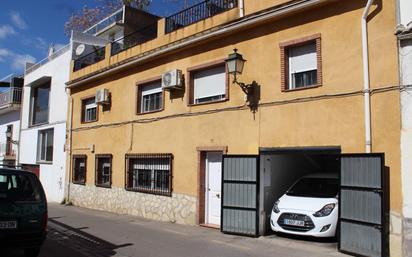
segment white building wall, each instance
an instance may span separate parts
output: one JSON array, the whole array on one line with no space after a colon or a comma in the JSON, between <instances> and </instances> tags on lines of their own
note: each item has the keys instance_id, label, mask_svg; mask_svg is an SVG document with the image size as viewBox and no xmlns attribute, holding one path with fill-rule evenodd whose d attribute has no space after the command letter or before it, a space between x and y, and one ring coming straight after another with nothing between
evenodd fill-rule
<instances>
[{"instance_id":1,"label":"white building wall","mask_svg":"<svg viewBox=\"0 0 412 257\"><path fill-rule=\"evenodd\" d=\"M40 169L40 179L46 192L48 201L56 202L60 202L64 200L65 171L66 169L66 153L64 149L66 137L66 127L68 98L65 88L65 83L69 80L71 55L70 48L67 52L45 64L36 70L26 75L22 104L21 137L20 157L19 164L39 165ZM31 89L30 84L45 76L51 77L51 86L49 100L49 123L44 125L36 126L29 126L30 112L30 103ZM49 129L54 127L53 154L53 160L51 164L37 163L37 141L39 130Z\"/></svg>"},{"instance_id":2,"label":"white building wall","mask_svg":"<svg viewBox=\"0 0 412 257\"><path fill-rule=\"evenodd\" d=\"M401 24L406 25L410 22L412 21L412 1L410 0L398 0L399 2L399 20Z\"/></svg>"},{"instance_id":3,"label":"white building wall","mask_svg":"<svg viewBox=\"0 0 412 257\"><path fill-rule=\"evenodd\" d=\"M8 125L13 125L12 138L12 140L16 142L17 143L12 145L14 146L11 148L15 151L16 161L18 160L19 151L17 150L19 149L18 145L20 129L20 112L18 109L17 111L13 111L0 115L0 164L4 163L3 162L4 156L6 150L5 146L7 141L6 133Z\"/></svg>"}]
</instances>

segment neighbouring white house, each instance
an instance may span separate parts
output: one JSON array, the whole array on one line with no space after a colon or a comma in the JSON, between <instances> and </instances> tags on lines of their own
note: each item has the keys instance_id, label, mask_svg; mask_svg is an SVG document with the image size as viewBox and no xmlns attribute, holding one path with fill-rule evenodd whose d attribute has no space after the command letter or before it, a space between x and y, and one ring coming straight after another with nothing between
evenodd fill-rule
<instances>
[{"instance_id":1,"label":"neighbouring white house","mask_svg":"<svg viewBox=\"0 0 412 257\"><path fill-rule=\"evenodd\" d=\"M412 174L411 170L412 166L412 0L398 0L398 25L395 32L398 38L399 50L399 66L401 90L401 116L402 120L401 141L401 166L402 178L403 200L403 230L405 235L403 245L404 243L404 256L412 256Z\"/></svg>"},{"instance_id":2,"label":"neighbouring white house","mask_svg":"<svg viewBox=\"0 0 412 257\"><path fill-rule=\"evenodd\" d=\"M66 154L65 150L66 136L66 128L68 100L65 87L65 83L69 80L71 56L71 44L70 44L54 52L52 48L47 58L36 64L26 64L23 93L21 116L20 145L20 155L19 162L23 169L30 170L38 174L45 190L48 201L57 202L62 202L64 198L66 163Z\"/></svg>"},{"instance_id":3,"label":"neighbouring white house","mask_svg":"<svg viewBox=\"0 0 412 257\"><path fill-rule=\"evenodd\" d=\"M20 120L20 113L22 94L23 82L23 78L18 76L10 75L0 81L0 165L13 167L16 166L19 154L19 142Z\"/></svg>"}]
</instances>

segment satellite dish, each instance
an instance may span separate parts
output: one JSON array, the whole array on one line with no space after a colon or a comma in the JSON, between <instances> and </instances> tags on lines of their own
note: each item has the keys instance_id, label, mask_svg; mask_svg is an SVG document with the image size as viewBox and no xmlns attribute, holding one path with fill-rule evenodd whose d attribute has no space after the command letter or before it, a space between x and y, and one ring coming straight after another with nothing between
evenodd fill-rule
<instances>
[{"instance_id":1,"label":"satellite dish","mask_svg":"<svg viewBox=\"0 0 412 257\"><path fill-rule=\"evenodd\" d=\"M77 46L75 52L76 55L79 56L85 51L85 45L83 44L81 44Z\"/></svg>"}]
</instances>

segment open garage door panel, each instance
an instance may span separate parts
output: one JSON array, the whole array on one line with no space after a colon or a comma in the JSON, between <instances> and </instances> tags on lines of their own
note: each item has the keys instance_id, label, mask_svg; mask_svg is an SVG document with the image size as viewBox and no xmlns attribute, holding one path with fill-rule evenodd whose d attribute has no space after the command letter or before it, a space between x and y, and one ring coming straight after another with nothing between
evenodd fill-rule
<instances>
[{"instance_id":1,"label":"open garage door panel","mask_svg":"<svg viewBox=\"0 0 412 257\"><path fill-rule=\"evenodd\" d=\"M354 254L360 256L386 256L386 218L385 187L384 158L383 154L354 154L350 155L341 155L341 186L339 198L340 200L340 223L339 250L346 253Z\"/></svg>"},{"instance_id":2,"label":"open garage door panel","mask_svg":"<svg viewBox=\"0 0 412 257\"><path fill-rule=\"evenodd\" d=\"M259 179L258 167L259 163L259 157L255 155L224 155L223 158L222 190L221 225L221 231L225 233L236 234L250 236L258 236L258 213L259 205L258 201Z\"/></svg>"}]
</instances>

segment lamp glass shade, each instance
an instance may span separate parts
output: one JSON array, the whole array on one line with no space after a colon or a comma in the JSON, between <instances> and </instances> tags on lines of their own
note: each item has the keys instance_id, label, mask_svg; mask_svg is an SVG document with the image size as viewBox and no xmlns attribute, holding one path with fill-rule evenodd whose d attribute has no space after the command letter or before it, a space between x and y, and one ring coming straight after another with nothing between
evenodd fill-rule
<instances>
[{"instance_id":1,"label":"lamp glass shade","mask_svg":"<svg viewBox=\"0 0 412 257\"><path fill-rule=\"evenodd\" d=\"M246 60L243 59L242 55L237 53L238 52L233 52L235 53L230 54L226 60L228 72L230 74L241 74L243 71L244 64Z\"/></svg>"},{"instance_id":2,"label":"lamp glass shade","mask_svg":"<svg viewBox=\"0 0 412 257\"><path fill-rule=\"evenodd\" d=\"M12 134L11 131L6 131L6 137L9 137L10 138Z\"/></svg>"}]
</instances>

